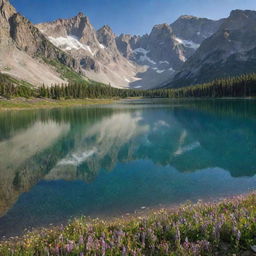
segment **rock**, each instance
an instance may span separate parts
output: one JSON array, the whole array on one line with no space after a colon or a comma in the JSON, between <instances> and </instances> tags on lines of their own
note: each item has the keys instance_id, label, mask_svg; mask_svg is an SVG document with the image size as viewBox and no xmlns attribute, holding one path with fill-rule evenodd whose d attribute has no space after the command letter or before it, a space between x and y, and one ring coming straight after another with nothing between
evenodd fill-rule
<instances>
[{"instance_id":1,"label":"rock","mask_svg":"<svg viewBox=\"0 0 256 256\"><path fill-rule=\"evenodd\" d=\"M91 79L99 81L117 87L127 87L131 80L136 76L137 70L136 66L127 59L122 56L119 51L116 44L116 36L110 27L106 25L101 28L97 31L94 28L90 23L89 18L80 12L78 15L70 19L59 19L53 22L44 23L36 25L41 31L53 44L72 56L74 58L79 61L82 73Z\"/></svg>"},{"instance_id":2,"label":"rock","mask_svg":"<svg viewBox=\"0 0 256 256\"><path fill-rule=\"evenodd\" d=\"M184 15L180 17L171 25L171 26L174 33L178 38L183 38L181 39L192 41L198 44L201 44L204 40L208 38L216 32L224 21L224 19L221 19L216 21L205 18L199 18L194 16Z\"/></svg>"},{"instance_id":3,"label":"rock","mask_svg":"<svg viewBox=\"0 0 256 256\"><path fill-rule=\"evenodd\" d=\"M242 252L241 255L242 256L253 256L256 254L251 251L244 251L246 252Z\"/></svg>"},{"instance_id":4,"label":"rock","mask_svg":"<svg viewBox=\"0 0 256 256\"><path fill-rule=\"evenodd\" d=\"M57 77L58 75L53 67L43 62L42 58L46 58L50 60L57 60L63 64L77 71L79 70L79 63L73 58L55 46L27 19L16 11L15 9L8 0L0 0L0 56L1 65L5 65L5 61L13 67L12 71L16 77L25 80L29 80L28 78L31 74L32 69L42 68L42 72L46 77L49 76L48 80L52 79L51 83L55 81L63 82L63 80ZM27 72L29 76L24 79L23 74L20 70L24 69L24 65L30 67L30 71ZM20 66L17 68L20 62L18 60L19 56L25 64L21 64L22 68ZM16 67L19 72L14 72ZM44 78L40 78L40 82L42 82ZM16 58L13 58L12 55L16 55ZM11 59L6 59L9 55ZM41 73L39 69L37 73Z\"/></svg>"},{"instance_id":5,"label":"rock","mask_svg":"<svg viewBox=\"0 0 256 256\"><path fill-rule=\"evenodd\" d=\"M202 42L201 46L195 53L183 66L170 83L169 87L183 86L210 81L220 77L225 77L244 74L247 73L252 73L256 71L256 34L254 29L256 25L256 12L247 10L244 11L240 10L236 10L231 12L230 16L224 20L217 31L208 39Z\"/></svg>"},{"instance_id":6,"label":"rock","mask_svg":"<svg viewBox=\"0 0 256 256\"><path fill-rule=\"evenodd\" d=\"M251 246L251 250L255 253L256 253L256 245L252 245L254 246Z\"/></svg>"}]
</instances>

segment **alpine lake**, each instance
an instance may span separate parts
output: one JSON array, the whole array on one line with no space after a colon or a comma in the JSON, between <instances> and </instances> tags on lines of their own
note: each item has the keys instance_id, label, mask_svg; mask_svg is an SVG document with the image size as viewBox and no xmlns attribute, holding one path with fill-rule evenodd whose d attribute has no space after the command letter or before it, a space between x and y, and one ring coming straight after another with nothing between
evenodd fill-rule
<instances>
[{"instance_id":1,"label":"alpine lake","mask_svg":"<svg viewBox=\"0 0 256 256\"><path fill-rule=\"evenodd\" d=\"M199 200L210 201L245 193L256 189L256 100L250 99L181 100L147 99L143 100L124 100L115 104L42 110L7 111L0 113L0 238L19 235L28 229L63 224L74 217L85 216L104 218L118 217L149 210L175 206L188 201L195 202Z\"/></svg>"}]
</instances>

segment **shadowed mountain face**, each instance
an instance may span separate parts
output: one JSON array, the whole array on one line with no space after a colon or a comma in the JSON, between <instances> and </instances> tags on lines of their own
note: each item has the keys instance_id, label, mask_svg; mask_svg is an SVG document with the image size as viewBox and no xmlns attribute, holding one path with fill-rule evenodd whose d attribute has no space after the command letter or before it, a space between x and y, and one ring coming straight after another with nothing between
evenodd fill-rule
<instances>
[{"instance_id":1,"label":"shadowed mountain face","mask_svg":"<svg viewBox=\"0 0 256 256\"><path fill-rule=\"evenodd\" d=\"M174 76L175 72L179 70L182 66L196 51L204 40L214 34L222 23L223 20L216 21L190 16L182 16L172 24L162 24L154 26L150 34L141 36L134 36L121 34L116 40L117 46L119 50L124 56L140 65L148 65L147 71L141 73L137 75L144 83L150 87L159 87L164 84ZM136 88L140 85L141 81L140 80L130 83L132 87Z\"/></svg>"},{"instance_id":2,"label":"shadowed mountain face","mask_svg":"<svg viewBox=\"0 0 256 256\"><path fill-rule=\"evenodd\" d=\"M231 12L230 16L226 19L223 22L217 31L209 38L207 40L203 41L200 47L195 53L183 66L178 74L176 74L170 85L177 87L210 81L214 79L238 75L246 73L251 73L256 71L256 54L256 42L255 44L256 34L255 28L256 22L256 11L246 11L236 10Z\"/></svg>"},{"instance_id":3,"label":"shadowed mountain face","mask_svg":"<svg viewBox=\"0 0 256 256\"><path fill-rule=\"evenodd\" d=\"M199 18L194 16L184 15L183 15L172 24L171 25L172 28L175 35L179 38L180 38L194 42L196 44L200 44L206 39L213 35L218 30L220 26L224 21L224 19L218 20L216 21L205 18Z\"/></svg>"},{"instance_id":4,"label":"shadowed mountain face","mask_svg":"<svg viewBox=\"0 0 256 256\"><path fill-rule=\"evenodd\" d=\"M12 118L7 118L6 113L0 114L0 212L0 229L3 236L8 228L13 235L16 231L8 225L22 229L28 226L35 226L63 221L71 216L82 214L95 215L109 215L133 210L144 205L156 206L160 204L173 204L188 199L194 200L204 197L215 197L237 193L255 187L255 177L256 171L254 163L256 154L255 135L256 121L254 101L225 101L169 102L161 101L153 105L148 105L146 101L138 101L139 104L122 104L109 107L98 107L37 111L18 113L12 113ZM12 222L15 218L20 222L15 224Z\"/></svg>"}]
</instances>

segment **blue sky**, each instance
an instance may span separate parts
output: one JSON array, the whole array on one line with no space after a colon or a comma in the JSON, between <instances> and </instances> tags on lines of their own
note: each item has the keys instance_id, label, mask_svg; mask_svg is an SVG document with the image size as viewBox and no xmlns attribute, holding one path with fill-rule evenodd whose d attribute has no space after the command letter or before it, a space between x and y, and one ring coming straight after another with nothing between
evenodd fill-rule
<instances>
[{"instance_id":1,"label":"blue sky","mask_svg":"<svg viewBox=\"0 0 256 256\"><path fill-rule=\"evenodd\" d=\"M60 18L65 18L74 16L80 11L85 13L89 17L91 22L97 29L106 24L110 25L116 34L124 33L139 34L149 33L152 28L155 24L165 23L171 23L181 15L186 14L202 17L207 17L213 19L218 19L223 17L227 17L232 9L256 9L256 0L11 0L11 2L16 8L21 13L35 23L50 21Z\"/></svg>"}]
</instances>

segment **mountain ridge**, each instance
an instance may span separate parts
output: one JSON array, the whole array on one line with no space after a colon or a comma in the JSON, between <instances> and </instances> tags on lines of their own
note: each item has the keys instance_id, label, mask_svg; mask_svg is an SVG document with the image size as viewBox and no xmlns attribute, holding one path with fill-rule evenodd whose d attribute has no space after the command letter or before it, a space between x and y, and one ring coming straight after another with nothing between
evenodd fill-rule
<instances>
[{"instance_id":1,"label":"mountain ridge","mask_svg":"<svg viewBox=\"0 0 256 256\"><path fill-rule=\"evenodd\" d=\"M251 73L256 71L256 32L255 28L256 22L256 11L248 10L233 10L228 18L227 17L217 31L209 38L204 41L196 52L183 66L170 83L170 87L178 87L206 82L219 78L225 78L231 76L240 75L246 73Z\"/></svg>"},{"instance_id":2,"label":"mountain ridge","mask_svg":"<svg viewBox=\"0 0 256 256\"><path fill-rule=\"evenodd\" d=\"M254 71L256 50L254 24L256 25L256 12L251 10L233 10L228 18L217 20L213 20L187 15L181 15L177 20L170 24L166 23L155 25L149 34L141 35L121 34L117 36L107 24L96 30L90 22L90 20L84 13L80 12L74 17L47 22L34 25L27 19L18 13L8 0L0 0L0 19L2 27L0 29L0 71L35 84L42 83L49 85L56 83L68 83L67 79L62 76L54 66L49 65L55 60L77 72L83 77L110 85L119 88L138 88L147 89L158 88L163 86L176 87L205 82L217 78Z\"/></svg>"},{"instance_id":3,"label":"mountain ridge","mask_svg":"<svg viewBox=\"0 0 256 256\"><path fill-rule=\"evenodd\" d=\"M109 84L115 87L128 88L139 88L148 89L155 88L172 78L176 71L180 69L184 62L194 54L200 44L196 42L201 42L200 36L206 37L213 34L222 21L213 21L208 19L189 16L181 16L177 21L172 24L167 23L155 25L152 29L150 33L140 36L127 34L115 35L111 28L106 24L96 31L90 23L88 18L82 12L74 17L67 19L61 19L36 25L48 38L55 45L68 52L82 63L85 75L92 79ZM194 36L198 38L195 42L190 40L186 36L181 33L177 36L172 30L177 30L181 22L178 21L189 17L194 23L198 24L196 29L198 34ZM85 41L81 36L81 32L78 34L71 29L68 31L62 27L72 25L74 20L80 20L86 19L86 25L82 28L87 30L86 37L91 39ZM89 53L75 48L71 43L70 40L80 48L89 47ZM204 30L211 28L206 34ZM184 26L190 26L187 22ZM204 22L208 24L203 26ZM89 69L87 64L89 62Z\"/></svg>"},{"instance_id":4,"label":"mountain ridge","mask_svg":"<svg viewBox=\"0 0 256 256\"><path fill-rule=\"evenodd\" d=\"M61 78L61 77L55 69L44 62L43 59L46 58L50 60L56 60L65 65L79 72L79 67L75 59L65 53L48 41L44 35L26 18L17 12L15 8L10 3L8 0L0 0L0 21L2 26L0 30L0 71L9 74L37 85L42 84L45 82L49 84L67 82Z\"/></svg>"}]
</instances>

